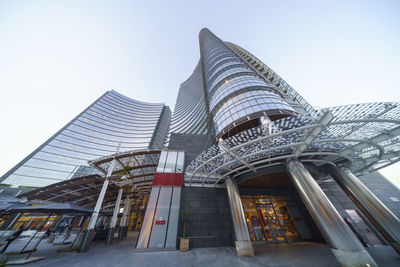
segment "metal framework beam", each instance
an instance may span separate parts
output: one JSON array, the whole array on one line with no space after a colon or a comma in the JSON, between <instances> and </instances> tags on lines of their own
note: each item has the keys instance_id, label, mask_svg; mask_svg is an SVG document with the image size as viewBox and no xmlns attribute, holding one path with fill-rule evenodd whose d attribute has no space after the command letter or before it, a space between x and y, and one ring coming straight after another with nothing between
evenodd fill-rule
<instances>
[{"instance_id":1,"label":"metal framework beam","mask_svg":"<svg viewBox=\"0 0 400 267\"><path fill-rule=\"evenodd\" d=\"M334 138L336 139L332 139L314 140L315 143L343 142L357 142L359 146L363 145L364 147L375 146L380 151L380 155L382 155L382 159L384 159L383 154L383 148L375 143L371 143L370 140L350 139ZM251 157L257 154L263 153L267 153L271 151L294 146L304 147L304 145L306 149L306 142L299 143L294 143L258 151L254 153L245 156L244 158ZM206 179L208 179L212 174L221 169L235 162L236 161L230 161L220 166L219 166L212 171L207 174L202 174L188 173L189 175L197 177L204 177L202 184L204 184ZM331 160L339 158L341 156L347 157L348 154L343 153L334 153L325 160L309 160L309 162L314 161L318 164L326 163ZM322 123L313 125L316 127L311 130L315 134L317 130L313 131L318 128L320 133L323 130ZM318 155L330 155L325 152L317 152L315 153L307 153L307 155L315 156ZM275 161L277 158L272 158L270 159L256 162L254 163L258 164L262 162ZM222 156L227 153L224 149L224 152L212 158L214 160ZM225 175L219 176L215 184L219 183ZM294 152L293 155L285 158L296 157ZM227 174L231 174L236 171L232 171ZM251 141L259 141L257 139ZM246 172L241 172L239 175ZM258 167L254 168L258 170ZM311 139L311 144L313 141ZM304 153L300 155L305 155ZM210 162L211 160L206 161ZM284 134L284 132L281 133Z\"/></svg>"},{"instance_id":2,"label":"metal framework beam","mask_svg":"<svg viewBox=\"0 0 400 267\"><path fill-rule=\"evenodd\" d=\"M221 148L223 150L229 155L239 161L244 165L254 172L256 172L257 171L253 168L255 167L247 161L246 161L235 152L229 148L229 147L225 145L223 139L220 139L219 141L219 145Z\"/></svg>"},{"instance_id":3,"label":"metal framework beam","mask_svg":"<svg viewBox=\"0 0 400 267\"><path fill-rule=\"evenodd\" d=\"M244 173L257 170L260 164L276 164L281 158L300 157L303 161L312 162L318 165L341 159L354 163L352 169L358 172L364 169L381 168L399 160L400 150L398 146L400 133L400 105L395 103L369 103L336 107L312 112L308 114L285 118L271 123L262 119L261 127L253 128L217 144L197 157L188 167L185 176L185 182L204 184L209 184L212 180L216 186L227 175L240 175ZM211 176L223 175L217 179ZM272 126L276 131L270 131ZM305 158L308 154L312 158ZM293 155L288 157L287 152Z\"/></svg>"},{"instance_id":4,"label":"metal framework beam","mask_svg":"<svg viewBox=\"0 0 400 267\"><path fill-rule=\"evenodd\" d=\"M268 136L261 137L247 142L236 146L231 150L235 151L245 146L247 146L271 138L280 136L284 134L288 134L300 131L314 128L317 124L311 124L313 125L309 125L291 129L277 133L272 134ZM205 165L224 154L226 154L226 152L225 151L209 159L198 166L192 173L192 175L193 175L201 168Z\"/></svg>"},{"instance_id":5,"label":"metal framework beam","mask_svg":"<svg viewBox=\"0 0 400 267\"><path fill-rule=\"evenodd\" d=\"M377 144L388 139L398 135L400 135L400 126L399 126L395 128L387 131L370 139L369 138L369 142ZM349 149L352 150L360 150L368 147L368 145L364 144L360 144L353 146ZM343 153L347 152L347 150L346 149Z\"/></svg>"},{"instance_id":6,"label":"metal framework beam","mask_svg":"<svg viewBox=\"0 0 400 267\"><path fill-rule=\"evenodd\" d=\"M302 144L295 149L293 153L296 158L300 156L301 154L314 140L332 120L334 117L332 113L328 110L321 116L316 127L311 130L311 131L304 140L303 144Z\"/></svg>"}]
</instances>

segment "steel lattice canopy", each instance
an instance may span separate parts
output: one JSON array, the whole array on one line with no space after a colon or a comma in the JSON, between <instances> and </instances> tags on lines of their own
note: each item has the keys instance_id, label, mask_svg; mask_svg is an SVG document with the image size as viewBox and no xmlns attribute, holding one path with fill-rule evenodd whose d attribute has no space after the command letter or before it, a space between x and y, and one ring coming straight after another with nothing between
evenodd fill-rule
<instances>
[{"instance_id":1,"label":"steel lattice canopy","mask_svg":"<svg viewBox=\"0 0 400 267\"><path fill-rule=\"evenodd\" d=\"M89 162L89 164L96 168L103 173L106 174L111 163L115 158L116 162L112 175L108 178L110 182L104 199L104 203L113 202L117 198L118 190L124 187L124 196L129 195L133 198L142 197L150 192L154 176L158 163L161 150L135 150L109 155ZM71 202L83 206L91 207L95 205L103 184L105 178L98 175L89 175L91 176L80 177L64 181L34 190L20 196L25 197L30 200L37 200L57 202Z\"/></svg>"},{"instance_id":2,"label":"steel lattice canopy","mask_svg":"<svg viewBox=\"0 0 400 267\"><path fill-rule=\"evenodd\" d=\"M111 164L115 159L116 163L111 174L112 175L121 177L113 180L112 183L120 187L132 186L132 190L146 190L147 194L150 190L151 186L158 163L161 151L162 150L157 149L155 150L137 150L122 152L102 157L93 161L89 161L89 165L93 166L106 175Z\"/></svg>"},{"instance_id":3,"label":"steel lattice canopy","mask_svg":"<svg viewBox=\"0 0 400 267\"><path fill-rule=\"evenodd\" d=\"M364 104L347 105L312 111L306 114L288 117L244 131L234 136L230 137L211 147L196 157L188 166L185 173L185 185L190 186L220 186L227 176L235 177L258 169L276 165L282 165L288 158L298 158L303 162L311 162L317 165L325 164L329 162L338 163L346 162L354 173L359 174L375 171L400 161L400 103L368 103Z\"/></svg>"}]
</instances>

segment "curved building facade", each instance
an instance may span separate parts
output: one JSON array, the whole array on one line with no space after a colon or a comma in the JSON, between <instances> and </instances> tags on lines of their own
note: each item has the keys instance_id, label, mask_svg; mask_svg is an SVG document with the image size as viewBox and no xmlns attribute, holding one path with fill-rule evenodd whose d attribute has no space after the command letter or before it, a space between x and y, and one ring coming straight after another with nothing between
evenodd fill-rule
<instances>
[{"instance_id":1,"label":"curved building facade","mask_svg":"<svg viewBox=\"0 0 400 267\"><path fill-rule=\"evenodd\" d=\"M137 149L156 148L161 148L164 144L170 120L171 113L168 107L163 104L148 103L135 100L113 91L108 91L69 123L23 160L8 172L0 179L3 184L8 184L14 187L25 186L40 187L76 177L97 173L96 169L88 165L88 161L107 155L115 153L120 142L120 152Z\"/></svg>"},{"instance_id":2,"label":"curved building facade","mask_svg":"<svg viewBox=\"0 0 400 267\"><path fill-rule=\"evenodd\" d=\"M400 253L400 226L400 221L385 205L394 207L393 201L398 202L399 191L382 178L374 171L398 161L397 145L392 138L400 133L398 111L400 107L399 103L380 103L360 104L316 110L310 105L289 85L265 64L240 46L221 40L207 29L202 29L199 35L200 51L200 64L196 68L193 75L181 86L174 112L169 149L185 149L184 186L182 192L182 211L194 227L190 227L191 247L203 247L205 243L215 246L229 246L233 241L239 256L254 256L252 242L274 243L325 239L340 262L348 262L340 255L343 251L360 259L348 265L357 265L360 261L374 267L375 263L355 236L369 235L364 239L376 245L381 244L377 237L380 232L398 253ZM351 222L362 227L360 216L366 216L379 232L371 236L369 229L365 231L352 229L345 223ZM208 132L182 131L184 125L197 125L201 122ZM193 207L204 207L201 218ZM220 208L225 207L230 210L231 218ZM380 221L384 216L390 223L383 225ZM198 102L203 108L195 112ZM370 190L380 192L376 197ZM383 193L379 186L384 187L387 192ZM393 213L400 214L395 207ZM335 203L330 202L331 196ZM335 200L340 195L340 201Z\"/></svg>"},{"instance_id":3,"label":"curved building facade","mask_svg":"<svg viewBox=\"0 0 400 267\"><path fill-rule=\"evenodd\" d=\"M208 134L207 121L207 111L203 87L203 79L201 63L199 62L192 74L186 81L181 84L178 95L174 110L174 113L172 118L170 131L174 133L193 134Z\"/></svg>"},{"instance_id":4,"label":"curved building facade","mask_svg":"<svg viewBox=\"0 0 400 267\"><path fill-rule=\"evenodd\" d=\"M234 44L222 41L207 29L202 29L199 36L200 60L192 74L180 87L169 132L168 149L132 153L136 149L160 148L165 142L170 120L169 108L161 104L152 104L132 100L113 91L106 93L3 177L4 182L14 186L23 185L41 186L60 181L65 182L36 190L30 194L30 199L71 201L93 204L98 190L92 190L90 184L73 184L81 179L88 181L94 177L83 177L69 181L65 180L97 171L87 164L88 160L104 174L108 170L113 176L112 183L102 176L104 182L80 250L87 251L101 207L115 207L107 237L112 241L121 198L125 194L124 215L120 221L121 237L129 225L131 203L148 192L147 207L140 221L141 229L137 244L140 249L175 249L178 237L190 237L190 247L235 246L239 256L254 256L253 242L274 244L302 241L326 241L333 254L343 266L378 266L363 246L390 244L400 255L400 191L375 172L400 160L400 103L373 103L349 105L316 110L279 76L249 52ZM93 199L87 200L85 189L90 190ZM121 153L114 154L119 143ZM100 177L93 178L98 183Z\"/></svg>"},{"instance_id":5,"label":"curved building facade","mask_svg":"<svg viewBox=\"0 0 400 267\"><path fill-rule=\"evenodd\" d=\"M236 45L221 40L207 29L202 29L199 35L200 53L200 60L193 73L180 87L171 124L170 132L180 134L199 134L203 135L210 134L216 140L221 137L226 138L242 131L259 125L259 117L265 114L273 121L277 119L311 110L314 110L302 97L281 78L267 66L245 50Z\"/></svg>"},{"instance_id":6,"label":"curved building facade","mask_svg":"<svg viewBox=\"0 0 400 267\"><path fill-rule=\"evenodd\" d=\"M284 99L280 93L271 82L268 82L262 77L227 45L207 29L203 29L200 33L200 46L202 66L204 75L205 87L209 109L213 123L216 138L223 137L227 137L245 129L253 127L257 125L259 117L264 113L272 120L295 114L296 112Z\"/></svg>"}]
</instances>

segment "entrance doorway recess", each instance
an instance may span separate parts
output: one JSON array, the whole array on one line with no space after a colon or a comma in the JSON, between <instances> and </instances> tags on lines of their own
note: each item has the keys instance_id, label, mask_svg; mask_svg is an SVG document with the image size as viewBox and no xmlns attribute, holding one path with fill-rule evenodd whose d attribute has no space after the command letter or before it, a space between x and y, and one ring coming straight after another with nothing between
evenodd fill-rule
<instances>
[{"instance_id":1,"label":"entrance doorway recess","mask_svg":"<svg viewBox=\"0 0 400 267\"><path fill-rule=\"evenodd\" d=\"M300 236L297 230L287 207L286 203L281 196L274 196L261 195L257 196L241 196L245 216L250 237L253 242L262 241L260 242L276 243L289 242L299 240Z\"/></svg>"}]
</instances>

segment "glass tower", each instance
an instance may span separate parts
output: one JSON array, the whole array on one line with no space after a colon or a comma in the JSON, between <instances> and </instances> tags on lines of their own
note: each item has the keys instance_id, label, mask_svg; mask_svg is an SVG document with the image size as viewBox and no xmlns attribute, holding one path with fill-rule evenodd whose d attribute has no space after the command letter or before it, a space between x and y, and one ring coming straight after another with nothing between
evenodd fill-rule
<instances>
[{"instance_id":1,"label":"glass tower","mask_svg":"<svg viewBox=\"0 0 400 267\"><path fill-rule=\"evenodd\" d=\"M88 165L88 161L116 152L117 146L121 142L120 152L139 149L161 148L164 144L169 125L171 114L169 107L162 104L147 103L131 99L112 90L107 92L64 127L4 175L0 179L3 184L8 184L14 187L25 186L42 187L54 183L81 176L98 173L96 169Z\"/></svg>"},{"instance_id":2,"label":"glass tower","mask_svg":"<svg viewBox=\"0 0 400 267\"><path fill-rule=\"evenodd\" d=\"M171 127L170 131L174 133L197 134L208 134L207 123L207 116L206 105L203 87L203 78L202 74L201 63L199 62L191 76L186 81L181 84L174 110L174 115L171 122Z\"/></svg>"},{"instance_id":3,"label":"glass tower","mask_svg":"<svg viewBox=\"0 0 400 267\"><path fill-rule=\"evenodd\" d=\"M181 85L175 107L171 125L171 133L196 134L211 134L215 140L232 136L242 131L259 125L259 120L262 115L266 115L271 121L304 112L313 109L301 96L273 71L248 52L236 45L221 40L207 29L202 29L199 34L200 52L200 61L191 76Z\"/></svg>"}]
</instances>

